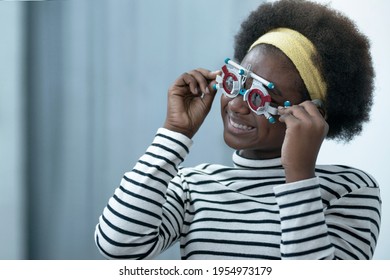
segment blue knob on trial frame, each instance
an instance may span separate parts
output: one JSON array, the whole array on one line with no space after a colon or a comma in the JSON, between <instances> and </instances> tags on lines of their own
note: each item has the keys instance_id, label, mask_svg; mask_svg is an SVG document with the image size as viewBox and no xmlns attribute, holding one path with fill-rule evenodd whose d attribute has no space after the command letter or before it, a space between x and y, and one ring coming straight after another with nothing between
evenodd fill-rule
<instances>
[{"instance_id":1,"label":"blue knob on trial frame","mask_svg":"<svg viewBox=\"0 0 390 280\"><path fill-rule=\"evenodd\" d=\"M274 124L276 121L274 117L270 116L268 119L269 123Z\"/></svg>"}]
</instances>

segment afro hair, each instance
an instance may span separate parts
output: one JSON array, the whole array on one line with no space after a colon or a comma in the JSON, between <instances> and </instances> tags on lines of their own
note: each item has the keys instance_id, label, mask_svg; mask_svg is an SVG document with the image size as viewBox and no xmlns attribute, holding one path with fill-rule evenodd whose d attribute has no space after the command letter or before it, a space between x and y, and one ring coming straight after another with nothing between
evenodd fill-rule
<instances>
[{"instance_id":1,"label":"afro hair","mask_svg":"<svg viewBox=\"0 0 390 280\"><path fill-rule=\"evenodd\" d=\"M241 61L254 41L267 32L278 27L285 27L298 31L309 39L317 49L318 57L314 63L320 68L327 85L327 93L325 103L325 109L327 113L327 120L329 127L327 138L348 142L355 136L361 133L363 124L369 120L369 115L373 102L374 73L370 51L370 44L366 36L360 32L351 20L341 13L325 5L304 0L278 0L280 1L262 4L248 16L246 20L242 23L239 32L235 35L234 55L236 60Z\"/></svg>"}]
</instances>

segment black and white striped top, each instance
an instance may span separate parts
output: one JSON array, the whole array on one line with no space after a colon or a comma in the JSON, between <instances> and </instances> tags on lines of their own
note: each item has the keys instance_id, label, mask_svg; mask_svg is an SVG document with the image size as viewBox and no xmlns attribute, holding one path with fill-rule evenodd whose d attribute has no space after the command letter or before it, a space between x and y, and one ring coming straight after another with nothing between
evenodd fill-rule
<instances>
[{"instance_id":1,"label":"black and white striped top","mask_svg":"<svg viewBox=\"0 0 390 280\"><path fill-rule=\"evenodd\" d=\"M379 234L381 207L380 192L376 181L364 172L347 166L316 166L316 178L298 182L286 184L284 173L280 159L264 160L251 160L240 157L236 152L233 156L234 167L211 164L203 164L193 168L184 168L178 167L189 151L192 141L180 134L162 128L159 129L153 142L131 171L125 174L119 186L103 211L95 232L95 241L102 254L107 258L128 259L141 259L152 258L176 242L180 242L182 259L239 259L243 258L262 259L368 259L372 258Z\"/></svg>"}]
</instances>

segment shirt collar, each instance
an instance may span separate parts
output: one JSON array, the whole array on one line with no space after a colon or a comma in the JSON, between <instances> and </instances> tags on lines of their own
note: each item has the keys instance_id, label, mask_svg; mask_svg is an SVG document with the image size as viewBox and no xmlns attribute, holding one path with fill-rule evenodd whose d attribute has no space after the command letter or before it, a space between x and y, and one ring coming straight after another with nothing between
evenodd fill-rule
<instances>
[{"instance_id":1,"label":"shirt collar","mask_svg":"<svg viewBox=\"0 0 390 280\"><path fill-rule=\"evenodd\" d=\"M280 157L278 158L262 160L245 158L240 155L239 156L239 151L235 151L232 156L233 162L235 167L241 168L252 169L261 169L278 168L282 168L281 159Z\"/></svg>"}]
</instances>

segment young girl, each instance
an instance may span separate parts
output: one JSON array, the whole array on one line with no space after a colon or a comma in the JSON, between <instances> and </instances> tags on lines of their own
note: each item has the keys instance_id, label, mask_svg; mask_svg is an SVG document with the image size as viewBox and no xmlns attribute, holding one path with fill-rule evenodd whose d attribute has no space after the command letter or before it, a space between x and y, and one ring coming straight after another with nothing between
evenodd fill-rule
<instances>
[{"instance_id":1,"label":"young girl","mask_svg":"<svg viewBox=\"0 0 390 280\"><path fill-rule=\"evenodd\" d=\"M359 32L351 21L336 11L316 3L294 0L282 0L277 2L263 4L244 21L235 39L235 59L226 61L221 71L212 72L205 69L196 69L183 74L173 83L168 92L168 109L164 126L158 130L153 142L131 171L126 173L100 218L95 233L96 245L106 258L135 259L153 258L179 240L182 259L372 259L379 233L381 201L378 185L371 176L360 170L348 166L332 165L322 166L316 165L317 156L324 138L348 141L361 132L363 123L368 121L372 98L374 76L367 38ZM217 91L221 96L221 113L224 125L224 137L226 144L235 149L232 167L213 164L202 164L193 168L180 167L190 149L193 137L208 114Z\"/></svg>"}]
</instances>

